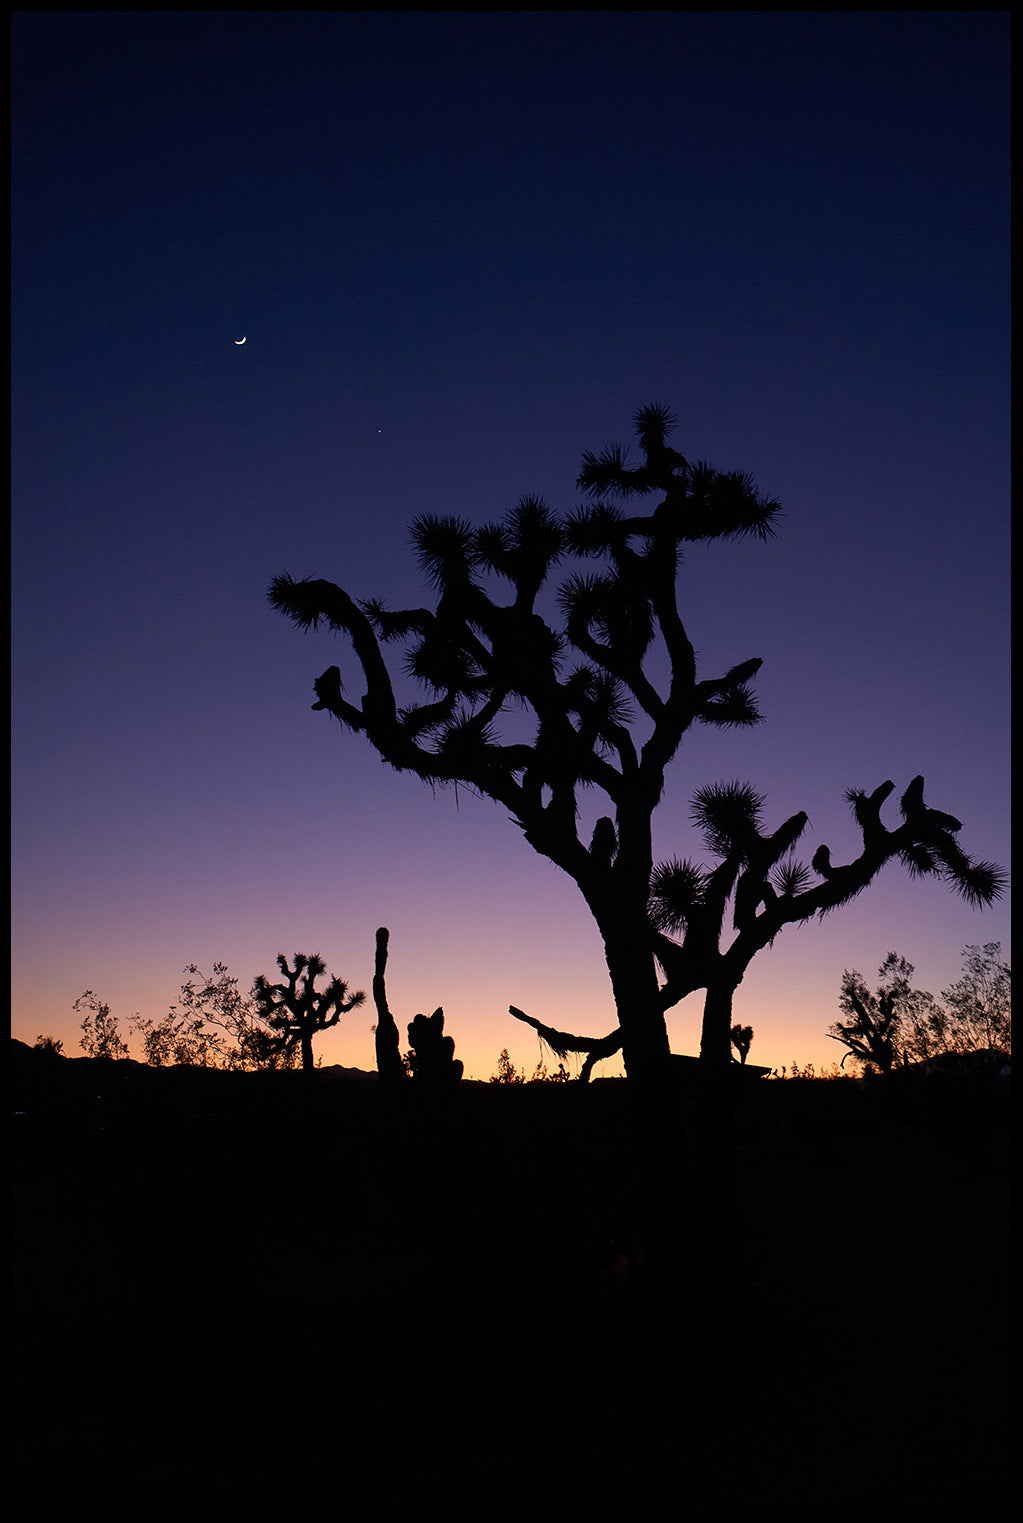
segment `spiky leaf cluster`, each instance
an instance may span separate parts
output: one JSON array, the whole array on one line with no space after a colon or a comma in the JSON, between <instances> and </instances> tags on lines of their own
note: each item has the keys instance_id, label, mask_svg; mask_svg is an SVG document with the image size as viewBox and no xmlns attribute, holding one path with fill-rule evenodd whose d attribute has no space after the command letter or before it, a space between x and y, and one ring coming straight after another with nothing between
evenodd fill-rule
<instances>
[{"instance_id":1,"label":"spiky leaf cluster","mask_svg":"<svg viewBox=\"0 0 1023 1523\"><path fill-rule=\"evenodd\" d=\"M364 732L390 764L436 782L462 781L503 802L547 854L565 866L576 845L565 836L569 796L579 786L601 785L617 808L623 789L641 786L652 807L662 792L664 770L691 724L751 725L760 720L749 684L760 660L745 661L720 678L698 681L695 654L675 601L679 548L684 540L758 532L779 513L743 474L693 467L666 443L674 421L668 409L653 403L633 419L644 459L634 472L619 449L585 457L579 483L588 494L630 499L653 493L660 499L649 516L635 516L609 501L593 501L562 520L537 496L523 496L502 521L476 527L463 517L422 514L412 522L412 542L419 568L436 595L435 608L390 610L378 598L357 603L330 583L278 577L270 588L270 601L303 628L329 627L350 637L368 683L360 704L348 697L338 666L317 681L317 702L353 730ZM587 573L567 572L556 595L561 624L549 624L535 605L551 576L570 556L602 562ZM404 646L403 674L427 692L424 702L398 704L381 646L397 641ZM506 745L498 723L504 710L524 706L534 714L534 742ZM663 690L650 679L643 663L660 641L671 673ZM642 750L637 750L631 727L637 710L653 724ZM493 576L511 586L511 600L503 603L483 582ZM577 652L583 663L566 663L568 651Z\"/></svg>"},{"instance_id":2,"label":"spiky leaf cluster","mask_svg":"<svg viewBox=\"0 0 1023 1523\"><path fill-rule=\"evenodd\" d=\"M762 825L764 797L749 784L736 781L703 787L693 798L691 814L708 850L719 860L712 868L675 860L660 864L652 874L648 913L658 958L668 977L664 995L666 1009L714 973L737 982L754 954L772 941L782 927L831 912L863 891L888 861L900 861L915 874L939 877L975 908L990 904L1004 892L1005 874L995 864L973 861L954 840L961 822L923 803L923 777L913 779L900 800L902 822L889 829L881 818L881 808L895 789L890 780L871 792L851 788L846 795L862 837L862 852L848 864L834 865L827 845L819 845L808 867L791 853L809 821L800 811L768 835ZM728 947L721 947L721 933L729 900L735 937Z\"/></svg>"},{"instance_id":3,"label":"spiky leaf cluster","mask_svg":"<svg viewBox=\"0 0 1023 1523\"><path fill-rule=\"evenodd\" d=\"M708 875L705 869L688 859L674 858L660 864L655 868L651 878L650 911L651 922L658 931L673 935L683 932L704 904Z\"/></svg>"}]
</instances>

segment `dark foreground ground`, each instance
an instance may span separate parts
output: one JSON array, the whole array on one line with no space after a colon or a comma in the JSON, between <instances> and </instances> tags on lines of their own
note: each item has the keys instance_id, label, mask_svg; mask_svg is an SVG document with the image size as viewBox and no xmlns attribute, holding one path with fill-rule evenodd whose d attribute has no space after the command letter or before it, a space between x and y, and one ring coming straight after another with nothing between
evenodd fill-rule
<instances>
[{"instance_id":1,"label":"dark foreground ground","mask_svg":"<svg viewBox=\"0 0 1023 1523\"><path fill-rule=\"evenodd\" d=\"M50 1059L13 1044L13 1495L16 1514L326 1515L468 1511L787 1515L998 1516L1009 1508L1008 1082L894 1090L815 1081L754 1081L737 1096L736 1161L742 1230L731 1283L717 1301L704 1299L698 1271L705 1246L696 1232L667 1293L652 1286L636 1215L637 1186L625 1085L465 1086L439 1111L405 1097L397 1108L339 1073L236 1075Z\"/></svg>"}]
</instances>

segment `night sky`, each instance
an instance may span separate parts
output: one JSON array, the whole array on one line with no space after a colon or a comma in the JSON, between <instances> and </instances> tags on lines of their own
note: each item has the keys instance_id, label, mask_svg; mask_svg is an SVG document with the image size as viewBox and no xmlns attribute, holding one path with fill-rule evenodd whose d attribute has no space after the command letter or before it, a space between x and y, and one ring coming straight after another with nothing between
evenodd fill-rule
<instances>
[{"instance_id":1,"label":"night sky","mask_svg":"<svg viewBox=\"0 0 1023 1523\"><path fill-rule=\"evenodd\" d=\"M390 928L389 999L400 1025L440 1004L469 1076L488 1077L503 1046L530 1072L539 1058L536 1036L506 1014L512 1003L552 1025L601 1036L615 1024L602 947L575 885L529 848L498 806L390 772L366 743L311 708L313 678L336 661L361 695L351 650L329 634L301 634L266 602L275 573L322 576L397 608L427 601L406 530L422 512L495 521L525 492L572 511L582 451L630 441L635 409L659 400L680 419L671 441L684 455L750 471L785 510L776 540L693 548L681 570L681 601L706 677L760 655L758 729L695 732L680 751L656 826L659 856L699 855L687 804L701 784L741 777L766 794L768 824L806 809L805 861L822 840L841 861L858 849L844 790L925 776L928 802L960 818L970 855L1009 863L1008 12L62 12L17 13L14 24L14 788L13 1035L29 1042L46 1032L79 1054L75 999L89 987L121 1017L164 1014L191 964L225 961L245 989L281 952L320 951L331 970L369 993L376 927ZM983 913L893 864L852 907L784 934L750 966L734 1014L755 1031L751 1062L830 1065L843 1051L827 1038L845 967L872 978L888 950L899 950L934 994L957 977L965 944L1009 940L1008 900ZM324 1062L373 1068L371 1000L316 1047ZM673 1050L698 1051L702 993L669 1014Z\"/></svg>"}]
</instances>

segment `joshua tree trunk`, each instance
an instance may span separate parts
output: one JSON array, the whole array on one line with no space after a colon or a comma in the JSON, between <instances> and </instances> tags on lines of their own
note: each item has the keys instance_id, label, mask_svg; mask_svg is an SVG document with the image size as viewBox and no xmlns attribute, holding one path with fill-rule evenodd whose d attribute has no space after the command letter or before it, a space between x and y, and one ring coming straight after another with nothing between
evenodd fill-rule
<instances>
[{"instance_id":1,"label":"joshua tree trunk","mask_svg":"<svg viewBox=\"0 0 1023 1523\"><path fill-rule=\"evenodd\" d=\"M632 1109L638 1173L639 1200L648 1266L666 1290L678 1291L681 1268L694 1255L693 1234L700 1230L693 1218L693 1178L676 1079L659 992L644 902L631 927L623 915L602 926L606 958L615 998Z\"/></svg>"},{"instance_id":2,"label":"joshua tree trunk","mask_svg":"<svg viewBox=\"0 0 1023 1523\"><path fill-rule=\"evenodd\" d=\"M728 1073L731 1063L731 1031L733 1022L732 1011L735 984L712 980L708 985L706 991L701 1039L700 1057L707 1068Z\"/></svg>"},{"instance_id":3,"label":"joshua tree trunk","mask_svg":"<svg viewBox=\"0 0 1023 1523\"><path fill-rule=\"evenodd\" d=\"M670 1048L654 965L649 946L649 932L644 918L641 932L635 935L617 928L605 937L605 951L622 1038L622 1049L626 1072L631 1080L641 1081L668 1066Z\"/></svg>"},{"instance_id":4,"label":"joshua tree trunk","mask_svg":"<svg viewBox=\"0 0 1023 1523\"><path fill-rule=\"evenodd\" d=\"M406 1076L400 1053L398 1028L387 1003L385 980L389 933L387 928L379 928L376 934L375 970L372 988L377 1014L375 1045L377 1068L381 1083L388 1088L393 1088L403 1083Z\"/></svg>"}]
</instances>

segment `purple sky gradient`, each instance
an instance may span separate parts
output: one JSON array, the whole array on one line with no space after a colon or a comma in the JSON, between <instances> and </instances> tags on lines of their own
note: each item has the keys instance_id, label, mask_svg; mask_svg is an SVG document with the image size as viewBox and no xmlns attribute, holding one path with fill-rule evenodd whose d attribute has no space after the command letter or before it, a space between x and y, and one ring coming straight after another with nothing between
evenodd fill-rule
<instances>
[{"instance_id":1,"label":"purple sky gradient","mask_svg":"<svg viewBox=\"0 0 1023 1523\"><path fill-rule=\"evenodd\" d=\"M843 791L925 774L928 802L961 818L968 853L1009 863L1008 13L1004 12L20 12L14 19L14 839L12 1032L26 1042L48 1032L77 1054L76 997L90 987L120 1015L165 1013L190 963L225 962L245 987L283 951L320 951L331 970L369 992L376 926L391 928L390 998L400 1024L440 1004L469 1075L487 1077L502 1046L531 1071L537 1039L506 1014L511 1002L551 1024L603 1035L614 1015L599 939L574 884L528 848L497 806L398 776L311 704L313 678L336 660L355 689L355 660L333 636L300 634L265 601L274 573L323 576L396 607L425 602L406 528L424 511L492 522L529 491L568 513L583 450L631 440L632 413L655 399L674 409L683 454L749 470L786 511L774 542L694 548L681 572L681 601L706 677L757 654L763 725L747 733L700 731L683 745L656 826L660 856L696 854L687 801L699 785L738 776L768 795L768 821L807 810L806 860L822 839L841 860L857 846ZM935 994L957 977L965 944L1009 940L1008 899L984 914L893 866L850 908L784 935L751 965L734 1010L755 1032L751 1061L829 1065L843 1050L827 1038L844 967L872 977L888 950L900 950ZM324 1062L373 1067L371 1001L317 1046ZM698 1051L700 994L669 1015L673 1049Z\"/></svg>"}]
</instances>

